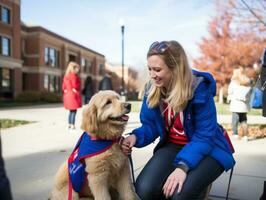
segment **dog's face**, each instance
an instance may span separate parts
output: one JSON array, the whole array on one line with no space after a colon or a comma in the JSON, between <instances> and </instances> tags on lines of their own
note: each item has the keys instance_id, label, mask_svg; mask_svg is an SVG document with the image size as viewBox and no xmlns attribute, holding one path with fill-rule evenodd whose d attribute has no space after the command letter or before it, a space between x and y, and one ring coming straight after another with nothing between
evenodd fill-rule
<instances>
[{"instance_id":1,"label":"dog's face","mask_svg":"<svg viewBox=\"0 0 266 200\"><path fill-rule=\"evenodd\" d=\"M132 106L128 103L122 102L119 95L113 91L107 90L105 91L101 91L95 94L91 99L89 103L85 108L83 112L83 116L81 128L86 131L94 135L103 139L114 139L122 134L125 128L125 126L128 120L128 116L126 114L130 112Z\"/></svg>"}]
</instances>

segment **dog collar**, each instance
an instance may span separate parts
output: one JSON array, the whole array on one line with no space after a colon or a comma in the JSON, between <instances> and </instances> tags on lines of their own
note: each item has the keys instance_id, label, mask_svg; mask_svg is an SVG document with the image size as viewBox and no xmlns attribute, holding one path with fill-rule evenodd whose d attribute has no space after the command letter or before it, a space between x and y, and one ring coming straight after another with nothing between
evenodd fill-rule
<instances>
[{"instance_id":1,"label":"dog collar","mask_svg":"<svg viewBox=\"0 0 266 200\"><path fill-rule=\"evenodd\" d=\"M106 140L107 141L106 139L103 139L99 137L93 135L89 132L86 132L90 137L92 141L99 140ZM111 140L108 141L114 141L113 142L119 143L124 139L123 136L119 136L118 138Z\"/></svg>"}]
</instances>

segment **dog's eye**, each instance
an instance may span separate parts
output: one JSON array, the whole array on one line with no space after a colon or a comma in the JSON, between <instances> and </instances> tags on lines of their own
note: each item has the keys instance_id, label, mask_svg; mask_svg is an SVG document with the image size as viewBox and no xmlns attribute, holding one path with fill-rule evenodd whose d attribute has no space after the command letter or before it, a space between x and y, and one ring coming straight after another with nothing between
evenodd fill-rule
<instances>
[{"instance_id":1,"label":"dog's eye","mask_svg":"<svg viewBox=\"0 0 266 200\"><path fill-rule=\"evenodd\" d=\"M112 102L113 101L109 100L104 104L107 105L108 105L112 103Z\"/></svg>"}]
</instances>

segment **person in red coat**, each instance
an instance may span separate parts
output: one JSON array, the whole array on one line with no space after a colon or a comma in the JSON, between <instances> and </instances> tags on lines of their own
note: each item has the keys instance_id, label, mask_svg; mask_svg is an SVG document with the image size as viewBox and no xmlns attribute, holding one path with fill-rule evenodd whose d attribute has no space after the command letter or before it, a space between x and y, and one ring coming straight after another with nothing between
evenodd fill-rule
<instances>
[{"instance_id":1,"label":"person in red coat","mask_svg":"<svg viewBox=\"0 0 266 200\"><path fill-rule=\"evenodd\" d=\"M62 86L64 107L71 112L69 112L68 123L68 128L71 129L75 129L75 120L77 109L81 107L82 105L80 90L81 86L80 79L78 75L78 74L80 70L80 66L76 63L72 61L68 64L63 81Z\"/></svg>"}]
</instances>

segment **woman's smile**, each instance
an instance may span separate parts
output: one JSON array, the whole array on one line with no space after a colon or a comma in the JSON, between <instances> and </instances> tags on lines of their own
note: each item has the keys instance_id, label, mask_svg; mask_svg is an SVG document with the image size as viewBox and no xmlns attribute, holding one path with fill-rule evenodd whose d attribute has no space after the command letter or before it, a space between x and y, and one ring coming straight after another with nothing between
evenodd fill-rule
<instances>
[{"instance_id":1,"label":"woman's smile","mask_svg":"<svg viewBox=\"0 0 266 200\"><path fill-rule=\"evenodd\" d=\"M148 64L149 74L155 85L159 87L167 87L171 79L172 73L168 66L166 65L164 61L161 57L157 55L153 55L148 58Z\"/></svg>"}]
</instances>

